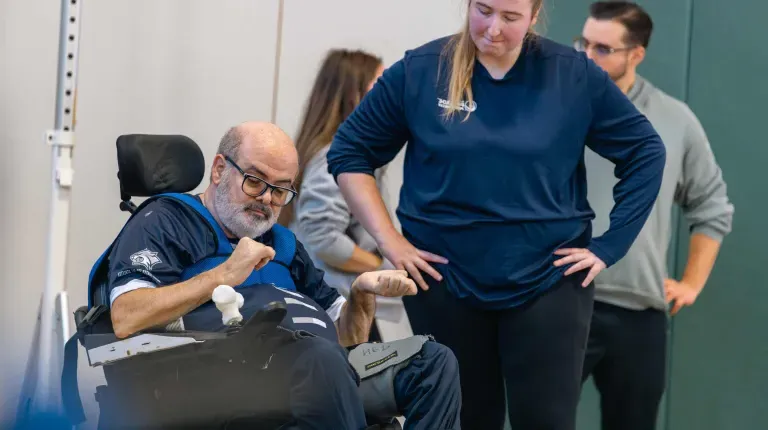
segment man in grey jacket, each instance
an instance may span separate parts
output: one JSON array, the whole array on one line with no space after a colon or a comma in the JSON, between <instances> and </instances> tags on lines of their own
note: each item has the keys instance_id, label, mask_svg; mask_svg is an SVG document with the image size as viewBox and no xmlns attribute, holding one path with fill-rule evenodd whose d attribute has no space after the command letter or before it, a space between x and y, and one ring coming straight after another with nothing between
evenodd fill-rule
<instances>
[{"instance_id":1,"label":"man in grey jacket","mask_svg":"<svg viewBox=\"0 0 768 430\"><path fill-rule=\"evenodd\" d=\"M652 19L642 8L632 2L594 2L576 46L602 67L654 126L666 145L667 157L662 186L654 209L632 247L623 259L596 277L596 300L583 374L584 381L591 375L600 394L603 430L655 429L659 403L665 389L668 302L675 302L669 314L675 315L682 307L692 305L702 290L713 266L722 240L730 232L734 208L726 195L726 187L702 126L687 105L656 88L636 73L636 68L643 60L652 30ZM613 165L588 150L586 156L590 204L595 212L594 235L600 235L608 228L613 205L612 188L615 184ZM677 203L688 223L690 234L690 253L681 281L668 278L666 263L671 231L672 203Z\"/></svg>"}]
</instances>

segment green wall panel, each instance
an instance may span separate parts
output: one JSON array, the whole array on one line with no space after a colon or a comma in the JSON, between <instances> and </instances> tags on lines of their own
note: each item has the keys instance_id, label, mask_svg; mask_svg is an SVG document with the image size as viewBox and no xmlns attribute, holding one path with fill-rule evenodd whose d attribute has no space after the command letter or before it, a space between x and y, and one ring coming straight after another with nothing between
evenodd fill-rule
<instances>
[{"instance_id":1,"label":"green wall panel","mask_svg":"<svg viewBox=\"0 0 768 430\"><path fill-rule=\"evenodd\" d=\"M768 427L768 278L760 270L768 263L767 233L762 221L768 211L768 178L764 167L768 161L768 139L762 129L768 110L763 105L768 99L768 28L763 17L768 16L768 3L753 1L728 4L715 0L650 0L640 2L654 18L655 28L646 61L640 66L640 73L671 95L687 101L704 125L729 187L729 194L736 207L734 231L726 240L709 283L696 305L673 319L671 346L670 386L662 408L659 429L676 430L755 429ZM569 44L580 33L590 2L579 0L546 2L546 13L540 32L561 43ZM587 382L579 410L578 429L599 429L598 400L593 384ZM680 226L673 239L670 261L671 274L680 277L687 257L688 228L678 220Z\"/></svg>"},{"instance_id":2,"label":"green wall panel","mask_svg":"<svg viewBox=\"0 0 768 430\"><path fill-rule=\"evenodd\" d=\"M765 132L768 68L768 32L765 19L768 14L768 3L763 1L737 2L730 4L715 0L694 0L691 62L689 84L689 103L706 130L728 186L729 194L736 208L733 233L726 239L714 271L707 286L695 305L675 318L672 370L670 429L679 430L747 430L768 428L768 278L763 270L768 263L766 216L768 209L768 181L765 167L768 162L768 139ZM683 248L677 261L682 265L686 258Z\"/></svg>"}]
</instances>

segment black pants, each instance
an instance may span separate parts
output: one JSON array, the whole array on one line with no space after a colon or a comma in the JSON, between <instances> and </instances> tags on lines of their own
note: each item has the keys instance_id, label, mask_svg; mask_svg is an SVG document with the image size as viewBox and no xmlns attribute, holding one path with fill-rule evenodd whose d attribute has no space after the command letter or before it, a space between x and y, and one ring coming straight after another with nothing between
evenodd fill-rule
<instances>
[{"instance_id":1,"label":"black pants","mask_svg":"<svg viewBox=\"0 0 768 430\"><path fill-rule=\"evenodd\" d=\"M487 311L474 308L459 300L429 277L430 289L413 296L402 298L415 334L433 334L437 341L452 349L459 362L462 398L461 426L465 429L497 430L503 428L505 408L508 412L513 430L574 430L581 380L581 373L593 303L594 290L592 285L586 288L580 286L586 274L580 273L564 278L543 295L522 307L499 311ZM505 402L504 381L507 388L507 406Z\"/></svg>"},{"instance_id":2,"label":"black pants","mask_svg":"<svg viewBox=\"0 0 768 430\"><path fill-rule=\"evenodd\" d=\"M667 336L667 318L664 312L657 310L634 311L599 302L595 304L583 374L583 381L592 375L601 399L601 421L603 430L655 430L660 401L665 389Z\"/></svg>"},{"instance_id":3,"label":"black pants","mask_svg":"<svg viewBox=\"0 0 768 430\"><path fill-rule=\"evenodd\" d=\"M120 384L112 389L108 399L100 399L100 429L190 429L205 428L290 430L299 429L327 430L336 429L362 430L369 425L358 390L357 375L347 361L347 351L339 345L322 338L311 337L283 343L270 354L262 354L247 363L221 363L203 358L185 364L149 369L150 374L123 375L149 382L138 384ZM427 342L419 353L394 377L394 392L398 408L406 420L405 430L457 429L461 402L456 360L448 348L433 342Z\"/></svg>"}]
</instances>

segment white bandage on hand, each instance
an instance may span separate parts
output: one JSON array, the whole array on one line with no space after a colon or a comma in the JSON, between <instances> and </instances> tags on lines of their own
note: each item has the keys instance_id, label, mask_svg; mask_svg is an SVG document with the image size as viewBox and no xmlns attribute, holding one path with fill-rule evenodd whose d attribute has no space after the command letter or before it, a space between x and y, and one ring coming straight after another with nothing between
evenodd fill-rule
<instances>
[{"instance_id":1,"label":"white bandage on hand","mask_svg":"<svg viewBox=\"0 0 768 430\"><path fill-rule=\"evenodd\" d=\"M236 292L231 286L225 285L220 285L213 291L212 298L216 306L222 313L222 321L224 325L229 326L241 323L243 318L239 311L239 309L244 305L244 299L242 294Z\"/></svg>"}]
</instances>

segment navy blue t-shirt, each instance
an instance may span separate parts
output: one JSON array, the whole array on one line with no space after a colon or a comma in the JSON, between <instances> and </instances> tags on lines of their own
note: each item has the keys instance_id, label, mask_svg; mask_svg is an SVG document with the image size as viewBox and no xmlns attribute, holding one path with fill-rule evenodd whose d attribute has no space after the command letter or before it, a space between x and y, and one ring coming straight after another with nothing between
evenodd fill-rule
<instances>
[{"instance_id":1,"label":"navy blue t-shirt","mask_svg":"<svg viewBox=\"0 0 768 430\"><path fill-rule=\"evenodd\" d=\"M475 103L446 100L450 58L441 56L447 37L406 52L405 57L389 67L338 131L327 155L329 170L335 177L344 172L370 173L393 159L407 141L403 183L397 212L404 234L416 247L447 257L448 265L433 264L444 277L444 285L457 295L485 308L504 308L521 304L559 281L567 267L554 268L555 250L564 247L586 247L610 266L625 255L650 213L660 187L665 160L665 148L654 128L600 68L583 54L542 37L531 37L524 43L519 59L503 79L496 79L476 60L471 84ZM620 180L614 190L615 205L609 230L599 238L591 238L593 212L588 203L584 157L585 145L616 164L615 174ZM455 103L463 107L451 120L444 120L445 107Z\"/></svg>"},{"instance_id":2,"label":"navy blue t-shirt","mask_svg":"<svg viewBox=\"0 0 768 430\"><path fill-rule=\"evenodd\" d=\"M108 288L110 295L110 304L121 293L143 287L159 287L180 282L183 270L197 261L216 252L216 239L206 222L191 208L171 198L160 198L148 204L128 222L109 255ZM325 311L337 312L340 294L323 280L324 272L316 268L302 244L297 239L295 255L289 269L297 292L309 297ZM273 246L273 236L271 230L256 240L268 246ZM297 293L286 292L287 301L296 303ZM210 320L220 322L220 312L213 307L212 312L217 314ZM196 330L214 330L220 327L195 327ZM261 306L244 306L244 309L257 309ZM237 240L232 239L233 247L237 245ZM298 309L309 309L305 304ZM244 318L250 317L242 310Z\"/></svg>"}]
</instances>

